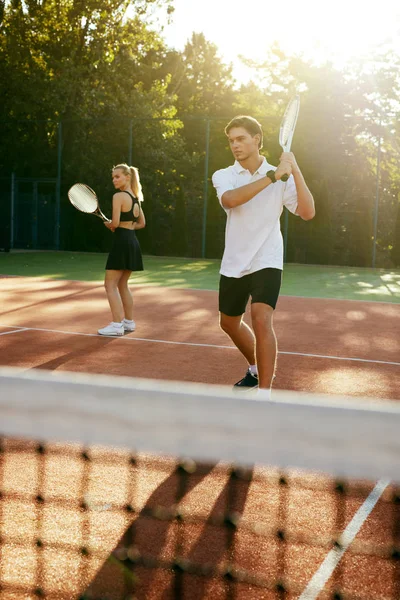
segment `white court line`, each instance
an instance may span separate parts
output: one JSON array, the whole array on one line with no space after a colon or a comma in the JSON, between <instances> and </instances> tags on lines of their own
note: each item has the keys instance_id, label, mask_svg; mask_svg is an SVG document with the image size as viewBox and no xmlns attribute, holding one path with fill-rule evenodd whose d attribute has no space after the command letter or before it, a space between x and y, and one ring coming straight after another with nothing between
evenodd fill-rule
<instances>
[{"instance_id":1,"label":"white court line","mask_svg":"<svg viewBox=\"0 0 400 600\"><path fill-rule=\"evenodd\" d=\"M13 331L9 331L0 333L0 336L13 334L15 333L19 333L23 331L29 330L31 328L19 328Z\"/></svg>"},{"instance_id":2,"label":"white court line","mask_svg":"<svg viewBox=\"0 0 400 600\"><path fill-rule=\"evenodd\" d=\"M122 340L126 342L133 342L138 341L164 344L177 345L196 347L203 347L215 349L223 349L236 350L235 346L220 345L201 343L173 341L148 338L144 338L125 336L102 336L95 334L56 330L43 328L23 327L8 325L0 325L0 327L13 327L20 331L36 331L69 335L100 338L107 339ZM390 365L395 366L400 366L400 362L385 361L352 357L345 357L294 352L278 351L278 354L298 356L345 361L362 362L366 363Z\"/></svg>"},{"instance_id":3,"label":"white court line","mask_svg":"<svg viewBox=\"0 0 400 600\"><path fill-rule=\"evenodd\" d=\"M24 330L25 331L36 331L61 334L68 335L88 337L94 337L100 339L110 339L128 342L137 341L168 344L211 348L224 349L237 349L233 346L219 345L189 342L182 342L176 341L145 338L121 336L102 336L98 334L93 334L87 333L66 331L41 328L24 328L10 325L9 327L14 327L18 329L18 331Z\"/></svg>"},{"instance_id":4,"label":"white court line","mask_svg":"<svg viewBox=\"0 0 400 600\"><path fill-rule=\"evenodd\" d=\"M315 600L323 589L326 583L332 575L334 571L344 554L351 544L375 506L390 482L385 480L379 480L368 497L356 513L338 540L340 547L335 547L330 551L316 572L303 592L297 600Z\"/></svg>"},{"instance_id":5,"label":"white court line","mask_svg":"<svg viewBox=\"0 0 400 600\"><path fill-rule=\"evenodd\" d=\"M351 357L344 357L325 355L320 355L314 354L293 352L279 351L279 354L295 355L300 356L320 358L347 361L351 361L382 364L400 366L400 362L385 361L368 359L359 358Z\"/></svg>"}]
</instances>

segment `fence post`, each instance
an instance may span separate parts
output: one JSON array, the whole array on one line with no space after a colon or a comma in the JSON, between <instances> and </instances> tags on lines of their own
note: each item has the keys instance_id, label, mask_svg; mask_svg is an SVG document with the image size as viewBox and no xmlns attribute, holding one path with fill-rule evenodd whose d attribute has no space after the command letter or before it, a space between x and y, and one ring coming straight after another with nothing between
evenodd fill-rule
<instances>
[{"instance_id":1,"label":"fence post","mask_svg":"<svg viewBox=\"0 0 400 600\"><path fill-rule=\"evenodd\" d=\"M380 171L381 153L381 127L382 121L380 117L379 124L378 144L377 157L376 187L374 210L373 238L372 268L375 268L376 264L376 251L378 228L378 221L379 199Z\"/></svg>"},{"instance_id":2,"label":"fence post","mask_svg":"<svg viewBox=\"0 0 400 600\"><path fill-rule=\"evenodd\" d=\"M14 231L15 209L15 174L16 173L12 172L11 177L11 199L10 222L10 249L14 249Z\"/></svg>"},{"instance_id":3,"label":"fence post","mask_svg":"<svg viewBox=\"0 0 400 600\"><path fill-rule=\"evenodd\" d=\"M204 183L203 206L203 220L202 243L202 258L205 258L206 246L207 215L208 193L208 181L209 159L210 128L210 120L208 117L206 120L206 135L205 154L204 177Z\"/></svg>"},{"instance_id":4,"label":"fence post","mask_svg":"<svg viewBox=\"0 0 400 600\"><path fill-rule=\"evenodd\" d=\"M32 240L32 248L37 250L38 244L38 224L39 216L38 205L39 207L38 198L38 184L37 180L32 182L33 194L33 217L31 226Z\"/></svg>"},{"instance_id":5,"label":"fence post","mask_svg":"<svg viewBox=\"0 0 400 600\"><path fill-rule=\"evenodd\" d=\"M62 155L62 124L60 121L57 125L58 134L57 153L57 170L56 193L56 212L55 235L55 242L56 250L60 250L60 218L61 196L61 177Z\"/></svg>"},{"instance_id":6,"label":"fence post","mask_svg":"<svg viewBox=\"0 0 400 600\"><path fill-rule=\"evenodd\" d=\"M129 128L129 133L128 152L128 165L130 166L132 165L132 161L133 141L133 121L131 118Z\"/></svg>"}]
</instances>

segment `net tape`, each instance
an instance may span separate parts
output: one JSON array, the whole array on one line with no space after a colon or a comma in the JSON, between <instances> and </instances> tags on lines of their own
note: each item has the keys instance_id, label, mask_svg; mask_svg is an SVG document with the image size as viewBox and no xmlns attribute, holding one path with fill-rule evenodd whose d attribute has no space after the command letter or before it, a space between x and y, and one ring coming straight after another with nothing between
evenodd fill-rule
<instances>
[{"instance_id":1,"label":"net tape","mask_svg":"<svg viewBox=\"0 0 400 600\"><path fill-rule=\"evenodd\" d=\"M22 454L36 474L25 488L1 485L1 505L30 503L37 517L29 538L2 526L1 549L12 547L21 550L29 546L35 554L36 567L30 586L10 581L0 567L0 590L26 594L28 588L33 597L71 598L71 592L49 591L46 578L46 553L73 554L79 558L79 593L73 597L101 600L142 598L140 584L147 581L144 573L160 570L170 578L171 598L197 598L191 579L219 581L221 598L252 598L265 589L275 598L286 598L288 594L301 594L302 588L287 575L290 550L296 544L326 550L341 549L343 542L338 535L346 521L346 498L364 498L372 484L362 481L348 483L342 478L327 476L322 478L304 477L287 467L296 465L293 454L275 469L265 469L263 464L276 463L276 454L254 461L262 465L250 466L253 459L240 448L241 464L232 465L226 444L224 463L214 447L211 453L199 444L193 444L191 432L185 432L188 442L176 456L187 456L186 449L191 448L202 460L167 458L152 459L152 469L165 475L173 490L166 501L155 495L143 502L138 493L149 459L140 449L171 454L171 438L199 420L194 407L206 404L199 430L203 434L205 422L233 441L237 436L238 414L245 405L247 413L257 413L248 419L255 426L263 414L278 424L289 407L319 412L330 408L319 421L321 442L326 431L336 427L332 422L332 409L345 417L338 437L344 438L343 425L349 415L349 434L354 410L362 423L366 415L373 415L373 421L366 419L360 427L369 436L369 446L375 443L378 429L370 428L372 422L384 424L386 415L398 425L399 412L393 403L350 402L351 409L337 401L307 402L292 395L278 394L280 402L261 403L235 397L222 390L197 386L185 386L155 382L79 377L73 382L69 376L55 377L44 373L29 375L0 371L1 388L14 400L7 403L2 395L0 412L2 433L7 435L1 445L2 466L0 482L6 483L4 467L6 457L18 458ZM303 492L329 490L335 504L335 521L332 530L314 534L296 531L287 516L291 489ZM400 496L397 488L392 484L381 499L393 511L392 537L384 543L354 543L351 548L352 555L388 561L393 565L386 598L398 598L400 593L399 559L400 555L399 516ZM211 470L224 476L223 502L207 516L185 507L184 498ZM222 561L194 560L185 547L187 532L197 527L214 529L223 539ZM243 503L249 484L276 488L278 507L275 521L262 518L251 521L243 513ZM267 543L276 550L276 567L272 577L239 563L240 536L251 538L252 544ZM93 489L93 478L97 468L111 468L116 464L125 471L124 497L103 497ZM93 516L122 517L124 534L112 552L105 550L93 531ZM66 456L80 467L75 482L76 494L74 498L54 488L51 476L51 463ZM46 532L46 512L77 510L79 521L74 537L66 535L55 543ZM158 528L174 528L174 542L166 553L147 552L140 528L150 521L158 523ZM331 598L373 598L373 594L352 596L341 594L340 572ZM99 425L108 422L108 430L115 429L105 445L99 446ZM360 457L354 461L350 455L341 472L363 470ZM390 429L384 432L388 454L398 452L398 441L392 439ZM168 435L157 442L151 441L154 433L159 436L165 417L173 411L176 415L166 421ZM375 477L388 476L390 462L373 467ZM126 417L133 436L116 436L116 430L123 431L121 416ZM9 434L26 436L39 442L10 438ZM297 413L297 436L304 425ZM53 439L70 440L75 444L55 443ZM312 438L314 426L309 419L307 428ZM18 414L22 419L17 433ZM275 437L283 436L280 428Z\"/></svg>"}]
</instances>

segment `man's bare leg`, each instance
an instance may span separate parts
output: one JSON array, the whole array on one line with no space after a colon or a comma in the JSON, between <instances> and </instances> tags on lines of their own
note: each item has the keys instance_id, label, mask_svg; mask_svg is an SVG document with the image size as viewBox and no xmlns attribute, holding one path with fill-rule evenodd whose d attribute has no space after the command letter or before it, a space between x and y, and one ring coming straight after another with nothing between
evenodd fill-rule
<instances>
[{"instance_id":1,"label":"man's bare leg","mask_svg":"<svg viewBox=\"0 0 400 600\"><path fill-rule=\"evenodd\" d=\"M235 345L247 360L250 366L256 364L255 351L255 338L252 330L242 319L243 315L233 317L220 313L220 327L231 339Z\"/></svg>"},{"instance_id":2,"label":"man's bare leg","mask_svg":"<svg viewBox=\"0 0 400 600\"><path fill-rule=\"evenodd\" d=\"M252 303L251 308L252 324L255 335L256 345L255 343L259 385L259 389L270 389L275 372L276 367L277 347L277 342L273 326L273 308L267 304L261 303Z\"/></svg>"}]
</instances>

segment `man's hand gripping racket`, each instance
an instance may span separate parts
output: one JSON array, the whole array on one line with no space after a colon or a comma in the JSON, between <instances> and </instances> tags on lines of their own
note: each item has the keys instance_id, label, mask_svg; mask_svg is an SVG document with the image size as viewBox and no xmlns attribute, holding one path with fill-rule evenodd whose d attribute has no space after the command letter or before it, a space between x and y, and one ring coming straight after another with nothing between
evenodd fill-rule
<instances>
[{"instance_id":1,"label":"man's hand gripping racket","mask_svg":"<svg viewBox=\"0 0 400 600\"><path fill-rule=\"evenodd\" d=\"M300 96L298 95L292 98L287 106L280 126L279 143L284 153L290 152L291 145L298 117L300 105ZM287 181L291 173L291 164L288 160L282 159L275 172L275 176L276 180Z\"/></svg>"},{"instance_id":2,"label":"man's hand gripping racket","mask_svg":"<svg viewBox=\"0 0 400 600\"><path fill-rule=\"evenodd\" d=\"M68 192L68 198L73 206L82 212L93 214L99 217L106 223L110 223L110 221L101 211L96 193L91 188L85 184L77 183L70 188Z\"/></svg>"}]
</instances>

